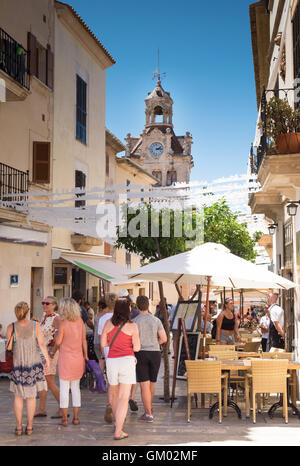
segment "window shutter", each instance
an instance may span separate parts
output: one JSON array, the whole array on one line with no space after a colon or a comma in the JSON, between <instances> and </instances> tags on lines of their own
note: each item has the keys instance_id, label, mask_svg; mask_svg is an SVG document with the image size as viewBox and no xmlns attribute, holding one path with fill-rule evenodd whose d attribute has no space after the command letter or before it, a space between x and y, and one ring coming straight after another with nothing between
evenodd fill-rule
<instances>
[{"instance_id":1,"label":"window shutter","mask_svg":"<svg viewBox=\"0 0 300 466\"><path fill-rule=\"evenodd\" d=\"M46 184L50 184L50 142L39 142L35 141L33 144L33 182L37 183Z\"/></svg>"},{"instance_id":2,"label":"window shutter","mask_svg":"<svg viewBox=\"0 0 300 466\"><path fill-rule=\"evenodd\" d=\"M37 73L37 40L35 36L30 32L28 32L28 48L27 46L29 53L29 74L32 75L36 75Z\"/></svg>"},{"instance_id":3,"label":"window shutter","mask_svg":"<svg viewBox=\"0 0 300 466\"><path fill-rule=\"evenodd\" d=\"M46 81L47 86L51 89L53 89L54 85L54 55L50 48L50 46L48 46L46 54L47 66L47 79L46 77L47 83Z\"/></svg>"},{"instance_id":4,"label":"window shutter","mask_svg":"<svg viewBox=\"0 0 300 466\"><path fill-rule=\"evenodd\" d=\"M108 243L104 242L104 254L107 255L111 255L111 245Z\"/></svg>"},{"instance_id":5,"label":"window shutter","mask_svg":"<svg viewBox=\"0 0 300 466\"><path fill-rule=\"evenodd\" d=\"M109 155L110 154L106 153L106 175L108 178L109 174Z\"/></svg>"}]
</instances>

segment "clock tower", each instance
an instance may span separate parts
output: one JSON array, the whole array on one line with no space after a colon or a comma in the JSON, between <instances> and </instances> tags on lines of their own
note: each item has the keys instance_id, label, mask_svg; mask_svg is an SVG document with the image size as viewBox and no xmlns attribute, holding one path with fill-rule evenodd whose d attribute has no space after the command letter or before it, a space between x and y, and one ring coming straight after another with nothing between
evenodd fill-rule
<instances>
[{"instance_id":1,"label":"clock tower","mask_svg":"<svg viewBox=\"0 0 300 466\"><path fill-rule=\"evenodd\" d=\"M193 165L193 159L191 153L192 135L187 131L185 136L176 136L174 132L172 120L173 114L173 102L169 92L166 92L162 87L159 74L158 76L157 85L151 93L149 92L145 100L145 110L146 120L144 129L142 133L139 137L132 137L130 132L125 139L126 143L126 157L132 159L150 174L157 178L161 186L169 186L176 182L189 182L190 178L190 172Z\"/></svg>"}]
</instances>

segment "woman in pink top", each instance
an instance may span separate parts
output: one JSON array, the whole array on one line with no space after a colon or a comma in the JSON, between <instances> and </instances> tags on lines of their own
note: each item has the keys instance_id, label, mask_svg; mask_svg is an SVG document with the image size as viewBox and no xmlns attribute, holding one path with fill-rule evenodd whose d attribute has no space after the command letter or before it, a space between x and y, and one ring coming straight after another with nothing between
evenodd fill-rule
<instances>
[{"instance_id":1,"label":"woman in pink top","mask_svg":"<svg viewBox=\"0 0 300 466\"><path fill-rule=\"evenodd\" d=\"M109 350L106 362L107 375L111 393L113 414L115 418L115 428L114 439L117 440L127 438L128 434L123 432L123 425L127 414L129 397L132 385L136 383L136 371L135 367L136 361L134 353L140 350L140 343L138 327L135 323L131 322L130 315L130 306L127 299L118 299L115 304L114 313L111 319L106 322L101 337L101 348L109 346Z\"/></svg>"},{"instance_id":2,"label":"woman in pink top","mask_svg":"<svg viewBox=\"0 0 300 466\"><path fill-rule=\"evenodd\" d=\"M60 424L64 426L68 425L69 391L71 388L72 396L72 400L74 415L72 423L77 426L80 423L78 415L81 404L80 381L85 369L85 360L88 360L86 334L85 326L81 318L80 307L72 298L65 298L60 300L59 307L59 312L63 320L60 324L53 351L49 353L52 358L59 347L58 371L60 382L60 406L62 413L62 419Z\"/></svg>"}]
</instances>

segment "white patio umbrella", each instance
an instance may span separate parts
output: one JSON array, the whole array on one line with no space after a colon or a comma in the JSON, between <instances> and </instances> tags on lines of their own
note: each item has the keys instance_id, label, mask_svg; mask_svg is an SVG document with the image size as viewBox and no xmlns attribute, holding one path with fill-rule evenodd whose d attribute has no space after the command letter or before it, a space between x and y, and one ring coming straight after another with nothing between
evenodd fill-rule
<instances>
[{"instance_id":1,"label":"white patio umbrella","mask_svg":"<svg viewBox=\"0 0 300 466\"><path fill-rule=\"evenodd\" d=\"M128 275L131 278L155 281L164 281L176 284L187 283L194 283L207 286L206 299L206 309L204 321L204 333L203 337L205 340L208 308L208 303L210 287L228 287L236 289L289 289L297 286L296 284L272 272L262 269L258 266L231 253L228 248L220 244L212 243L205 243L187 252L175 255L149 264L139 268Z\"/></svg>"},{"instance_id":2,"label":"white patio umbrella","mask_svg":"<svg viewBox=\"0 0 300 466\"><path fill-rule=\"evenodd\" d=\"M265 270L254 264L231 253L228 248L220 244L214 243L205 243L187 252L178 254L149 264L139 268L129 274L129 278L142 279L154 281L164 281L176 284L188 283L192 282L201 285L208 285L208 277L210 277L210 287L227 287L237 289L245 289L249 288L254 289L289 289L298 285L272 272Z\"/></svg>"}]
</instances>

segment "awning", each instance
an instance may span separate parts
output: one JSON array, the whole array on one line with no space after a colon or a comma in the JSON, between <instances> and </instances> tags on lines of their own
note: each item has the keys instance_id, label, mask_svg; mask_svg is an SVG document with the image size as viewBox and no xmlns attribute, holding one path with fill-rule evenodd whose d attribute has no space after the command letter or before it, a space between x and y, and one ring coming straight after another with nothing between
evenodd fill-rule
<instances>
[{"instance_id":1,"label":"awning","mask_svg":"<svg viewBox=\"0 0 300 466\"><path fill-rule=\"evenodd\" d=\"M70 255L62 254L61 258L69 262L83 270L99 278L112 283L116 281L121 283L128 282L128 278L126 274L130 272L129 270L112 261L104 259L98 258L86 258L79 255Z\"/></svg>"}]
</instances>

